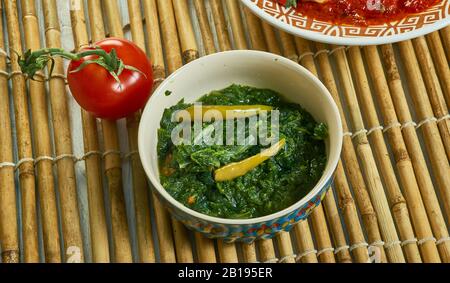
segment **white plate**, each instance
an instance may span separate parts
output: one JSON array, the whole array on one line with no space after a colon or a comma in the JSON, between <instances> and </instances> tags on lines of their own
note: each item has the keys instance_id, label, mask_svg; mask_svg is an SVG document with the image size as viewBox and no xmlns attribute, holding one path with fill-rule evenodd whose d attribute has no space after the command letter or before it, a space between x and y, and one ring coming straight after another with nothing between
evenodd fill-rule
<instances>
[{"instance_id":1,"label":"white plate","mask_svg":"<svg viewBox=\"0 0 450 283\"><path fill-rule=\"evenodd\" d=\"M412 14L405 18L388 24L378 25L373 25L366 27L343 25L336 25L331 23L310 19L297 13L293 8L287 9L283 6L271 0L241 0L245 5L259 17L268 22L274 26L294 35L316 41L338 45L373 45L393 43L421 36L442 28L450 24L450 0L444 0L439 4L419 14Z\"/></svg>"}]
</instances>

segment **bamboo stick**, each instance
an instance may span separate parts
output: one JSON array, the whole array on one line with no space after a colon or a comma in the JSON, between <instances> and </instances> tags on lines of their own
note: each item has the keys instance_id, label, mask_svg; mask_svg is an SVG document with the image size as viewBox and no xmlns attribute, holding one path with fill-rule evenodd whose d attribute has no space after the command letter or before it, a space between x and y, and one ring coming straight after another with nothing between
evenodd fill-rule
<instances>
[{"instance_id":1,"label":"bamboo stick","mask_svg":"<svg viewBox=\"0 0 450 283\"><path fill-rule=\"evenodd\" d=\"M19 263L19 241L18 236L16 198L14 175L14 166L0 167L0 230L1 258L3 263ZM0 54L0 163L8 162L13 165L13 151L10 112L8 85L8 78L6 66L6 54ZM14 18L10 19L11 13L15 11L14 7L8 7L8 5L14 6L14 3L6 2L7 18L9 30L18 28L18 22L14 23ZM14 96L23 96L23 92L24 83L20 77L16 76L14 91ZM0 2L0 50L5 50L3 34L3 9L2 2ZM27 131L23 127L27 125L27 120L19 120L17 124L19 131ZM13 41L18 39L13 39L15 40L10 42L12 49L21 45ZM19 70L16 62L13 61L15 70ZM26 191L32 191L35 187L28 187ZM30 205L22 208L29 209ZM23 200L26 196L22 196Z\"/></svg>"},{"instance_id":2,"label":"bamboo stick","mask_svg":"<svg viewBox=\"0 0 450 283\"><path fill-rule=\"evenodd\" d=\"M218 249L219 253L219 258L221 263L238 263L238 257L235 244L233 243L226 243L222 240L217 240Z\"/></svg>"},{"instance_id":3,"label":"bamboo stick","mask_svg":"<svg viewBox=\"0 0 450 283\"><path fill-rule=\"evenodd\" d=\"M156 88L162 81L165 77L165 66L161 41L161 35L159 29L159 22L157 8L155 0L144 0L144 9L148 39L148 48L153 65L155 84L154 88ZM162 263L176 262L176 259L170 217L166 209L161 204L153 192L152 196L158 236L160 252L160 259Z\"/></svg>"},{"instance_id":4,"label":"bamboo stick","mask_svg":"<svg viewBox=\"0 0 450 283\"><path fill-rule=\"evenodd\" d=\"M249 263L254 263L258 262L256 251L255 242L254 242L250 244L244 244L246 243L241 244L241 245L243 252L244 262Z\"/></svg>"},{"instance_id":5,"label":"bamboo stick","mask_svg":"<svg viewBox=\"0 0 450 283\"><path fill-rule=\"evenodd\" d=\"M195 36L193 29L187 1L185 0L171 0L175 14L177 24L176 26L178 30L178 36L181 42L183 62L188 63L199 58L199 54Z\"/></svg>"},{"instance_id":6,"label":"bamboo stick","mask_svg":"<svg viewBox=\"0 0 450 283\"><path fill-rule=\"evenodd\" d=\"M345 247L346 243L345 238L337 209L335 201L334 196L330 190L324 200L327 216L330 215L329 219L331 226L335 243L337 247ZM285 57L293 60L298 61L298 57L296 49L295 42L292 36L284 32L280 32L280 39L283 51ZM348 249L342 249L338 254L339 262L351 262L351 258ZM366 263L367 261L367 257L361 256ZM266 40L268 39L266 34ZM363 235L361 239L364 239ZM359 247L357 250L360 251ZM360 226L358 222L359 228Z\"/></svg>"},{"instance_id":7,"label":"bamboo stick","mask_svg":"<svg viewBox=\"0 0 450 283\"><path fill-rule=\"evenodd\" d=\"M224 8L222 4L221 0L210 0L209 2L211 7L212 13L214 20L215 28L218 39L219 47L221 51L226 51L231 50L231 44L226 21L225 17Z\"/></svg>"},{"instance_id":8,"label":"bamboo stick","mask_svg":"<svg viewBox=\"0 0 450 283\"><path fill-rule=\"evenodd\" d=\"M172 226L171 218L168 212L159 200L155 194L153 194L153 203L155 216L156 220L156 224L158 229L158 235L160 251L160 259L162 263L176 263L177 259L175 253L174 238L172 234L173 229Z\"/></svg>"},{"instance_id":9,"label":"bamboo stick","mask_svg":"<svg viewBox=\"0 0 450 283\"><path fill-rule=\"evenodd\" d=\"M375 146L376 157L381 165L381 171L385 181L393 213L396 221L400 236L403 241L410 239L414 239L414 232L408 216L407 203L416 234L420 239L424 239L432 237L432 233L411 162L399 127L388 129L388 137L394 153L395 164L399 174L405 196L407 201L405 202L394 172L386 145L384 139L382 130L379 128L372 133L369 138ZM349 56L356 80L357 92L359 96L369 127L374 129L380 126L365 69L360 49L352 47L349 52ZM378 58L378 52L376 47L369 47L365 49L366 53L371 55L367 58L372 77L376 80L374 82L378 91L380 90L379 85L379 80L384 73L380 62L379 69L373 67L374 60ZM419 246L424 262L440 262L439 255L435 244L430 241ZM405 252L408 262L421 262L418 248L416 243L411 243L404 246ZM382 110L383 113L392 109L381 100ZM399 121L396 118L392 120L385 120L386 125L393 125ZM402 218L407 221L399 222Z\"/></svg>"},{"instance_id":10,"label":"bamboo stick","mask_svg":"<svg viewBox=\"0 0 450 283\"><path fill-rule=\"evenodd\" d=\"M120 151L117 126L115 121L103 120L101 122L102 127L105 152L111 152L104 156L104 164L108 188L111 213L112 238L114 254L112 258L114 262L125 263L132 262L131 246L129 236L122 180L121 158L119 154L114 154ZM103 21L101 2L98 0L88 1L89 18L91 34L93 42L101 40L105 38L105 31ZM112 24L116 22L114 20Z\"/></svg>"},{"instance_id":11,"label":"bamboo stick","mask_svg":"<svg viewBox=\"0 0 450 283\"><path fill-rule=\"evenodd\" d=\"M339 213L337 207L335 198L333 192L333 188L330 188L325 197L323 201L323 205L325 212L327 221L329 224L330 229L334 242L335 247L343 248L338 251L337 248L335 252L338 262L343 263L351 263L352 259L350 255L349 249L344 247L348 247L341 221Z\"/></svg>"},{"instance_id":12,"label":"bamboo stick","mask_svg":"<svg viewBox=\"0 0 450 283\"><path fill-rule=\"evenodd\" d=\"M131 157L133 172L134 197L135 205L137 234L138 238L139 256L140 261L146 263L155 262L155 258L150 215L149 190L147 183L147 178L138 155L134 153ZM132 37L134 42L143 50L145 50L145 40L140 0L128 0L128 7ZM127 119L128 124L129 142L130 151L134 152L138 152L138 131L140 116L137 114Z\"/></svg>"},{"instance_id":13,"label":"bamboo stick","mask_svg":"<svg viewBox=\"0 0 450 283\"><path fill-rule=\"evenodd\" d=\"M166 51L166 59L168 72L172 73L182 66L182 60L181 56L180 43L178 39L176 21L175 23L174 9L171 1L163 0L157 0L158 11L159 13L160 26L162 34L163 45ZM181 223L172 218L172 226L175 243L177 260L179 262L192 262L193 258L191 246L186 229ZM185 41L186 46L190 46L186 42L190 43L193 41Z\"/></svg>"},{"instance_id":14,"label":"bamboo stick","mask_svg":"<svg viewBox=\"0 0 450 283\"><path fill-rule=\"evenodd\" d=\"M257 241L257 246L259 251L260 261L260 262L265 263L274 263L278 261L278 260L275 253L273 242L272 240L268 240L262 239Z\"/></svg>"},{"instance_id":15,"label":"bamboo stick","mask_svg":"<svg viewBox=\"0 0 450 283\"><path fill-rule=\"evenodd\" d=\"M410 152L412 161L424 202L427 210L434 234L441 239L448 237L448 232L445 225L445 221L440 210L439 204L427 166L424 155L414 126L407 126L402 129L403 135L405 139L408 151ZM391 45L383 45L381 49L386 68L386 72L390 91L395 108L397 114L401 123L406 126L412 119L407 101L405 95L394 55L394 51ZM449 187L448 174L437 174L437 182L441 193L441 197L445 195L442 191ZM448 249L448 243L445 242L438 246L440 251L442 260L448 262L448 252L443 251ZM439 160L431 159L432 167L440 169Z\"/></svg>"},{"instance_id":16,"label":"bamboo stick","mask_svg":"<svg viewBox=\"0 0 450 283\"><path fill-rule=\"evenodd\" d=\"M325 263L335 263L334 251L329 234L329 233L322 204L315 208L311 214L310 218L318 248L320 253L317 254L319 261Z\"/></svg>"},{"instance_id":17,"label":"bamboo stick","mask_svg":"<svg viewBox=\"0 0 450 283\"><path fill-rule=\"evenodd\" d=\"M214 241L205 237L201 234L197 232L196 234L195 232L195 240L198 247L197 249L197 253L198 259L200 263L215 263L217 262L214 245Z\"/></svg>"},{"instance_id":18,"label":"bamboo stick","mask_svg":"<svg viewBox=\"0 0 450 283\"><path fill-rule=\"evenodd\" d=\"M158 14L155 0L143 0L144 11L144 15L146 20L146 29L148 37L147 46L148 51L153 65L155 84L154 88L160 85L159 84L165 77L165 73L164 58L161 41L161 35L158 27L159 23Z\"/></svg>"},{"instance_id":19,"label":"bamboo stick","mask_svg":"<svg viewBox=\"0 0 450 283\"><path fill-rule=\"evenodd\" d=\"M445 48L445 51L447 56L447 60L450 60L450 27L448 26L442 29L441 29L440 33L443 44Z\"/></svg>"},{"instance_id":20,"label":"bamboo stick","mask_svg":"<svg viewBox=\"0 0 450 283\"><path fill-rule=\"evenodd\" d=\"M343 162L341 160L337 167L335 175L335 187L339 201L339 205L344 215L344 219L346 222L346 226L349 231L350 242L357 248L352 249L355 258L357 262L368 262L368 251L366 246L362 245L365 241L364 234L359 219L352 194L349 187L343 166ZM351 183L355 191L355 196L361 213L362 219L368 233L369 242L377 242L381 240L380 232L378 228L377 219L366 188L363 179L352 143L349 138L344 138L344 152L343 157L348 170L358 171L352 173ZM344 114L337 87L327 52L322 52L317 57L317 62L321 72L323 82L329 90L339 109L344 133L349 131L348 125ZM326 45L317 42L316 47L319 50L326 50ZM381 259L382 263L386 261L384 251L382 248Z\"/></svg>"},{"instance_id":21,"label":"bamboo stick","mask_svg":"<svg viewBox=\"0 0 450 283\"><path fill-rule=\"evenodd\" d=\"M442 89L444 93L447 104L450 108L450 76L449 61L446 57L444 48L439 35L439 32L434 32L426 36L426 38L433 60L441 85Z\"/></svg>"},{"instance_id":22,"label":"bamboo stick","mask_svg":"<svg viewBox=\"0 0 450 283\"><path fill-rule=\"evenodd\" d=\"M439 203L432 184L427 169L419 174L415 174L412 162L406 146L407 139L403 140L400 127L395 127L389 130L388 135L403 185L411 215L413 219L419 216L414 216L415 213L422 213L422 204L417 202L423 198L423 202L428 214L428 218L431 224L432 229L439 238L448 237L448 233L445 228L445 221L439 207ZM393 101L389 94L389 88L378 51L375 47L365 47L364 52L375 89L375 93L382 110L385 125L395 125L399 124ZM415 230L420 239L432 237L432 235L420 235L428 227L427 223L414 224ZM443 261L448 260L449 253L447 244L438 246ZM424 183L419 180L421 178L427 178L429 182ZM424 261L428 261L426 256L424 256ZM366 97L362 99L371 100ZM417 180L417 183L410 183ZM375 112L375 109L370 110Z\"/></svg>"},{"instance_id":23,"label":"bamboo stick","mask_svg":"<svg viewBox=\"0 0 450 283\"><path fill-rule=\"evenodd\" d=\"M146 48L145 43L145 38L143 21L143 17L141 9L141 4L139 0L128 0L127 3L130 22L130 26L132 37L133 42L137 45L143 50L145 51Z\"/></svg>"},{"instance_id":24,"label":"bamboo stick","mask_svg":"<svg viewBox=\"0 0 450 283\"><path fill-rule=\"evenodd\" d=\"M292 243L290 234L291 233L282 231L275 238L278 245L279 252L281 257L279 261L281 263L295 263L296 260Z\"/></svg>"},{"instance_id":25,"label":"bamboo stick","mask_svg":"<svg viewBox=\"0 0 450 283\"><path fill-rule=\"evenodd\" d=\"M212 32L209 23L204 0L194 0L194 4L197 15L198 20L201 34L202 34L202 38L204 47L206 54L211 54L216 52L216 49L214 45L214 40Z\"/></svg>"},{"instance_id":26,"label":"bamboo stick","mask_svg":"<svg viewBox=\"0 0 450 283\"><path fill-rule=\"evenodd\" d=\"M280 55L282 54L281 49L279 43L276 36L274 28L271 25L264 21L261 22L265 41L267 46L267 50L270 52Z\"/></svg>"},{"instance_id":27,"label":"bamboo stick","mask_svg":"<svg viewBox=\"0 0 450 283\"><path fill-rule=\"evenodd\" d=\"M110 262L108 231L106 220L103 187L101 172L101 158L97 155L90 155L85 158L86 173L87 177L88 197L89 209L90 231L92 250L92 259L94 263L106 263ZM71 7L71 19L74 38L76 49L79 50L89 45L89 41L87 32L86 21L84 13L84 4L81 0L78 7ZM95 117L86 111L81 110L82 123L83 127L83 133L84 149L85 153L94 152L99 152L100 148L99 146L97 125Z\"/></svg>"},{"instance_id":28,"label":"bamboo stick","mask_svg":"<svg viewBox=\"0 0 450 283\"><path fill-rule=\"evenodd\" d=\"M251 42L254 48L252 49L257 49L263 51L268 51L277 55L281 55L281 50L280 46L275 42L277 42L274 29L269 25L261 21L249 11L245 8L245 13L248 27L248 31L250 34L255 33L259 35L257 36L251 37Z\"/></svg>"},{"instance_id":29,"label":"bamboo stick","mask_svg":"<svg viewBox=\"0 0 450 283\"><path fill-rule=\"evenodd\" d=\"M248 30L248 34L250 38L251 46L252 49L257 50L264 51L268 49L267 43L265 42L261 22L248 8L244 8L244 12L247 24Z\"/></svg>"},{"instance_id":30,"label":"bamboo stick","mask_svg":"<svg viewBox=\"0 0 450 283\"><path fill-rule=\"evenodd\" d=\"M280 40L283 51L283 56L295 62L298 62L298 56L293 36L283 31L279 31L280 36Z\"/></svg>"},{"instance_id":31,"label":"bamboo stick","mask_svg":"<svg viewBox=\"0 0 450 283\"><path fill-rule=\"evenodd\" d=\"M447 217L450 216L450 169L444 146L442 142L436 122L429 121L421 127L429 156L440 188L441 198L447 213ZM433 111L429 101L425 94L427 90L423 82L422 76L421 76L418 64L411 41L406 41L398 44L401 52L401 57L404 62L408 62L408 67L406 70L406 74L410 91L416 110L417 115L421 121L433 116Z\"/></svg>"},{"instance_id":32,"label":"bamboo stick","mask_svg":"<svg viewBox=\"0 0 450 283\"><path fill-rule=\"evenodd\" d=\"M191 244L187 233L188 233L185 226L180 222L174 219L172 219L172 226L177 254L177 262L182 263L191 263L193 262L193 258Z\"/></svg>"},{"instance_id":33,"label":"bamboo stick","mask_svg":"<svg viewBox=\"0 0 450 283\"><path fill-rule=\"evenodd\" d=\"M357 263L367 263L369 259L368 256L368 252L363 231L360 223L352 194L351 194L347 179L344 170L341 160L336 168L335 187L339 201L339 207L343 214L347 230L350 240L352 253ZM384 256L383 252L380 261L386 260L382 258ZM330 214L329 209L326 208L327 214ZM341 242L340 246L342 246Z\"/></svg>"},{"instance_id":34,"label":"bamboo stick","mask_svg":"<svg viewBox=\"0 0 450 283\"><path fill-rule=\"evenodd\" d=\"M180 43L178 37L175 18L174 13L174 9L171 1L157 0L157 4L159 16L159 21L162 37L163 43L163 47L167 49L166 52L167 72L172 73L178 69L182 64L182 59L180 55L181 51Z\"/></svg>"},{"instance_id":35,"label":"bamboo stick","mask_svg":"<svg viewBox=\"0 0 450 283\"><path fill-rule=\"evenodd\" d=\"M343 151L342 153L344 162L350 183L354 191L354 195L366 230L368 235L368 240L372 243L381 243L381 235L378 224L378 220L369 195L356 154L351 138L345 134L343 144ZM340 110L343 124L343 128L345 133L349 131L333 74L328 56L325 52L318 55L318 62L320 66L324 81L331 93ZM381 262L386 262L386 256L383 248L381 251ZM325 45L317 43L318 50L325 50ZM349 192L342 192L342 196L345 196L344 200L348 201ZM343 183L342 189L346 188L344 183ZM357 242L355 243L359 244L362 242Z\"/></svg>"},{"instance_id":36,"label":"bamboo stick","mask_svg":"<svg viewBox=\"0 0 450 283\"><path fill-rule=\"evenodd\" d=\"M298 54L304 54L300 59L300 63L310 71L318 78L318 71L315 64L313 59L310 45L307 41L300 39L296 39L295 41L297 48ZM342 224L341 225L340 220L335 218L334 220L338 220L340 222L334 224L331 232L338 233L333 235L336 242L340 246L346 246L345 240L345 236L343 235ZM324 203L329 207L329 212L331 217L333 211L337 211L336 202L332 194L326 194L331 196L332 200L324 199ZM324 250L331 248L331 242L327 236L323 236L321 240L317 242L322 242L322 246ZM320 223L320 219L317 218L314 231L326 231L327 227ZM342 260L347 261L351 258L347 250L340 250L339 256ZM334 259L332 251L323 253L323 257L327 260L332 262ZM323 214L323 210L322 212L318 212L319 214ZM315 221L314 216L313 216L312 220ZM318 226L322 225L323 227Z\"/></svg>"},{"instance_id":37,"label":"bamboo stick","mask_svg":"<svg viewBox=\"0 0 450 283\"><path fill-rule=\"evenodd\" d=\"M423 80L425 84L432 110L437 118L445 117L449 114L443 91L440 84L426 41L424 37L418 37L420 38L413 39L412 42L416 52L415 52L422 74ZM450 160L450 119L445 119L437 123L440 132L442 141L448 157ZM447 63L447 70L449 70Z\"/></svg>"},{"instance_id":38,"label":"bamboo stick","mask_svg":"<svg viewBox=\"0 0 450 283\"><path fill-rule=\"evenodd\" d=\"M61 203L61 213L65 255L66 257L70 257L70 250L74 247L79 250L81 263L84 261L83 246L80 222L80 218L77 201L77 190L74 164L74 160L70 158L62 159L57 162L58 182L58 186ZM64 79L59 77L54 77L49 80L50 95L50 99L54 129L55 143L55 147L57 156L61 156L67 154L72 155L72 142L68 112L68 108L66 95L66 88ZM44 18L46 31L45 34L48 47L61 48L61 35L58 18L56 0L43 0ZM64 74L63 60L59 58L55 60L54 70L55 74Z\"/></svg>"},{"instance_id":39,"label":"bamboo stick","mask_svg":"<svg viewBox=\"0 0 450 283\"><path fill-rule=\"evenodd\" d=\"M299 254L296 261L300 261L304 263L318 263L317 255L316 257L317 252L314 247L314 244L308 224L306 220L304 220L295 225L293 231L295 234L299 250Z\"/></svg>"},{"instance_id":40,"label":"bamboo stick","mask_svg":"<svg viewBox=\"0 0 450 283\"><path fill-rule=\"evenodd\" d=\"M328 229L326 223L325 216L322 205L320 205L312 212L311 217L311 221L313 225L313 230L315 234L318 248L323 252L318 256L320 261L329 263L335 262L335 260L332 248L331 240L328 233ZM304 56L300 59L300 63L317 77L318 77L318 72L314 62L312 56ZM308 42L300 38L296 38L295 41L298 54L301 54L307 52L311 52L311 50Z\"/></svg>"},{"instance_id":41,"label":"bamboo stick","mask_svg":"<svg viewBox=\"0 0 450 283\"><path fill-rule=\"evenodd\" d=\"M405 262L405 260L399 243L399 239L395 229L394 223L387 199L383 189L380 176L366 135L363 133L354 136L356 150L359 154L363 169L365 173L368 184L369 193L373 202L374 208L377 214L379 221L381 233L386 244L389 248L385 249L390 262ZM339 74L346 98L351 119L356 133L364 129L364 124L361 116L361 112L358 105L350 71L345 52L342 50L336 50L333 54L337 62Z\"/></svg>"},{"instance_id":42,"label":"bamboo stick","mask_svg":"<svg viewBox=\"0 0 450 283\"><path fill-rule=\"evenodd\" d=\"M61 257L59 241L58 220L55 190L53 172L53 165L51 160L43 160L36 165L37 169L38 181L43 229L46 262L61 262ZM53 156L48 118L48 113L45 89L45 83L31 80L29 83L29 89L33 119L33 123L35 154L38 156ZM36 207L35 208L36 197L33 190L23 191L31 196L23 195L23 201L29 198L23 206L27 215L24 219L28 224L22 225L24 229L31 228L31 231L23 231L24 239L24 244L29 247L25 248L24 253L27 262L35 262L39 261L39 256L37 238ZM39 33L39 29L34 1L22 0L21 4L26 47L27 49L36 50L41 48ZM27 250L31 248L31 255L29 255ZM27 209L32 210L27 213Z\"/></svg>"},{"instance_id":43,"label":"bamboo stick","mask_svg":"<svg viewBox=\"0 0 450 283\"><path fill-rule=\"evenodd\" d=\"M109 36L118 37L123 37L123 34L121 18L121 13L117 4L117 0L107 0L105 1L100 1L104 4L102 6L104 10L104 15L106 16L107 29L109 33Z\"/></svg>"},{"instance_id":44,"label":"bamboo stick","mask_svg":"<svg viewBox=\"0 0 450 283\"><path fill-rule=\"evenodd\" d=\"M247 49L247 42L245 34L243 27L243 22L241 16L240 9L240 5L238 1L232 0L224 0L226 5L233 34L234 44L234 48L237 49Z\"/></svg>"},{"instance_id":45,"label":"bamboo stick","mask_svg":"<svg viewBox=\"0 0 450 283\"><path fill-rule=\"evenodd\" d=\"M375 130L368 136L374 148L375 157L380 165L380 173L384 180L387 196L391 209L393 217L398 229L400 239L404 241L415 238L405 199L401 191L394 172L382 132L373 101L371 99L370 89L359 49L353 47L349 49L349 59L355 79L356 93L363 108L367 123L369 128ZM421 261L420 254L416 243L411 243L404 247L407 261L416 263ZM407 181L413 186L415 178L413 174L414 179ZM421 203L420 194L419 196L420 205Z\"/></svg>"},{"instance_id":46,"label":"bamboo stick","mask_svg":"<svg viewBox=\"0 0 450 283\"><path fill-rule=\"evenodd\" d=\"M199 0L194 0L194 6L196 11L203 40L205 51L208 55L209 54L216 52L214 42L214 37L212 33L212 29L209 23L209 20L206 8L205 1ZM222 51L227 51L232 49L228 34L228 31L223 13L223 8L220 1L211 1L207 3L209 3L212 9L215 27L215 32L217 36L218 40L219 48Z\"/></svg>"},{"instance_id":47,"label":"bamboo stick","mask_svg":"<svg viewBox=\"0 0 450 283\"><path fill-rule=\"evenodd\" d=\"M29 120L25 80L22 76L14 75L12 78L16 128L17 128L17 141L19 160L27 159L32 157L31 134ZM9 234L5 239L3 245L3 258L4 262L15 262L19 260L18 242L17 235L17 215L8 215L12 218L5 220L4 225L8 226L3 233ZM19 30L19 22L17 12L17 5L16 1L6 1L5 5L10 48L10 54L22 50L22 44ZM31 195L35 191L34 166L32 161L26 161L19 167L19 178L21 190L23 191L24 201L30 202ZM16 205L13 199L15 192L5 192L4 201L9 203L5 207L9 208L5 214L14 209ZM17 74L21 71L17 63L17 57L13 56L11 60L11 68L12 72Z\"/></svg>"}]
</instances>

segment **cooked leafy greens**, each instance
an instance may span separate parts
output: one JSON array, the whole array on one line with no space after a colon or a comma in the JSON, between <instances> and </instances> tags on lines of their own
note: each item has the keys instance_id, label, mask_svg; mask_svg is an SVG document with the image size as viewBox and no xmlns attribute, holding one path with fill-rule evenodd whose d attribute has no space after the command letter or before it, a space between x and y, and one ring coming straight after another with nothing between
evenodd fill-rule
<instances>
[{"instance_id":1,"label":"cooked leafy greens","mask_svg":"<svg viewBox=\"0 0 450 283\"><path fill-rule=\"evenodd\" d=\"M268 105L279 111L279 139L286 139L286 146L276 155L241 177L226 182L216 182L214 178L214 170L233 162L237 162L257 154L270 146L254 145L226 145L226 133L223 134L223 145L208 145L204 142L190 145L185 144L175 145L171 139L171 132L179 123L171 121L174 112L193 106L182 101L164 112L158 134L158 148L161 184L173 197L186 206L201 213L217 217L237 219L248 219L267 215L281 210L295 203L308 193L320 179L327 161L324 141L328 136L327 126L322 123L317 123L312 116L298 105L285 102L275 91L238 85L233 85L225 89L212 92L198 100L205 105ZM260 139L252 135L247 122L244 135L249 139ZM211 130L213 122L203 123L202 132ZM200 139L203 137L192 135L192 139ZM269 113L268 121L269 131L271 126Z\"/></svg>"}]
</instances>

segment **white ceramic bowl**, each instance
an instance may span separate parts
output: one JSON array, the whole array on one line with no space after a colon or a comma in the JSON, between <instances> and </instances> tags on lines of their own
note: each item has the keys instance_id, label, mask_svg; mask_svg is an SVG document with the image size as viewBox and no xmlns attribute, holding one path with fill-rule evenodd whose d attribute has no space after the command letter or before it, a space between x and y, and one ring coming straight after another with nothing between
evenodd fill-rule
<instances>
[{"instance_id":1,"label":"white ceramic bowl","mask_svg":"<svg viewBox=\"0 0 450 283\"><path fill-rule=\"evenodd\" d=\"M259 17L274 26L294 35L315 41L339 45L374 45L392 43L406 40L427 34L442 28L450 24L450 0L443 0L438 4L421 13L408 15L406 18L392 22L388 24L374 25L366 27L347 25L338 25L309 18L298 13L292 8L288 9L272 0L241 0L249 9Z\"/></svg>"},{"instance_id":2,"label":"white ceramic bowl","mask_svg":"<svg viewBox=\"0 0 450 283\"><path fill-rule=\"evenodd\" d=\"M239 240L249 242L257 238L269 238L279 231L283 230L288 231L294 223L307 217L310 212L321 200L330 186L333 178L333 174L340 157L342 142L342 127L338 109L329 92L319 80L303 67L292 61L280 56L263 52L246 50L223 52L201 58L181 68L164 81L155 92L149 101L143 113L139 129L139 152L145 171L154 187L156 194L174 216L189 227L203 233L212 238L224 238L228 241ZM329 126L329 137L327 141L328 162L322 177L314 188L302 199L290 207L276 213L262 217L250 219L226 219L208 216L187 208L172 197L160 184L159 177L157 147L158 140L157 133L164 110L176 104L183 98L187 102L193 102L209 92L227 87L232 84L239 84L272 89L283 95L286 100L299 104L312 114L317 121L324 122ZM165 95L166 91L173 92L169 97Z\"/></svg>"}]
</instances>

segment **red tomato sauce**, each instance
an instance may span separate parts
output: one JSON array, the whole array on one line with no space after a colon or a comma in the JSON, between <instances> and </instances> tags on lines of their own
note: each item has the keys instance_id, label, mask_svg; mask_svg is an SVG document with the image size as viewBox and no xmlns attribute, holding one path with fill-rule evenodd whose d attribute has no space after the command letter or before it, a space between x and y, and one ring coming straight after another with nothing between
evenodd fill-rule
<instances>
[{"instance_id":1,"label":"red tomato sauce","mask_svg":"<svg viewBox=\"0 0 450 283\"><path fill-rule=\"evenodd\" d=\"M297 11L302 14L318 20L340 24L357 25L361 26L374 25L390 22L404 18L408 15L421 12L441 2L443 0L330 0L326 3L321 4L314 2L308 2L300 0L297 5ZM276 0L284 5L287 0Z\"/></svg>"}]
</instances>

